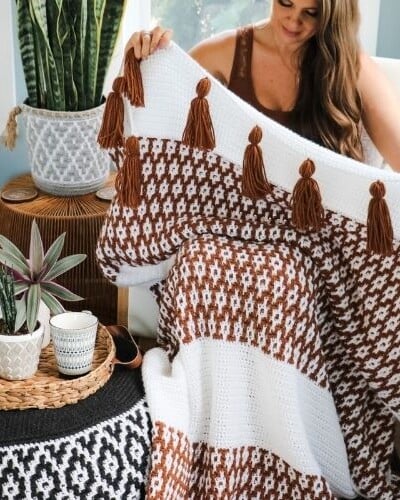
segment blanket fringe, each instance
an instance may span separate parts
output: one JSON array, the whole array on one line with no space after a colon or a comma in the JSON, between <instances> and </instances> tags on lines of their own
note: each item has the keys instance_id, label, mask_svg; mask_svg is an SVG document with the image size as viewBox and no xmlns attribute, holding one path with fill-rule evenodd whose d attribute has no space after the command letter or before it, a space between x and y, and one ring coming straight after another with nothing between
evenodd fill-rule
<instances>
[{"instance_id":1,"label":"blanket fringe","mask_svg":"<svg viewBox=\"0 0 400 500\"><path fill-rule=\"evenodd\" d=\"M103 115L101 127L97 139L98 142L101 147L107 149L116 148L123 146L124 140L124 105L122 95L126 86L126 81L124 77L117 77L113 83L113 90L107 97L105 108Z\"/></svg>"},{"instance_id":2,"label":"blanket fringe","mask_svg":"<svg viewBox=\"0 0 400 500\"><path fill-rule=\"evenodd\" d=\"M251 131L248 137L250 144L246 147L243 159L242 190L244 196L254 199L263 198L266 194L271 192L271 187L266 176L262 150L259 144L262 138L262 130L259 126L255 126Z\"/></svg>"},{"instance_id":3,"label":"blanket fringe","mask_svg":"<svg viewBox=\"0 0 400 500\"><path fill-rule=\"evenodd\" d=\"M130 48L126 54L125 58L124 71L124 75L126 79L126 88L124 93L129 100L132 105L138 107L144 107L144 94L142 78L140 68L140 61L135 57L134 48Z\"/></svg>"},{"instance_id":4,"label":"blanket fringe","mask_svg":"<svg viewBox=\"0 0 400 500\"><path fill-rule=\"evenodd\" d=\"M5 130L2 136L2 141L7 149L12 150L15 148L17 133L17 124L16 117L22 112L22 108L19 106L15 106L10 112L8 118Z\"/></svg>"},{"instance_id":5,"label":"blanket fringe","mask_svg":"<svg viewBox=\"0 0 400 500\"><path fill-rule=\"evenodd\" d=\"M390 214L387 204L384 198L386 190L384 184L380 181L376 181L371 184L370 189L371 198L368 209L367 228L367 251L374 252L383 255L390 255L393 251L393 231Z\"/></svg>"},{"instance_id":6,"label":"blanket fringe","mask_svg":"<svg viewBox=\"0 0 400 500\"><path fill-rule=\"evenodd\" d=\"M118 200L121 205L126 207L137 208L140 202L141 180L141 173L140 150L139 140L135 136L131 136L126 139L125 146L125 158L122 166L118 171L115 181L115 186Z\"/></svg>"},{"instance_id":7,"label":"blanket fringe","mask_svg":"<svg viewBox=\"0 0 400 500\"><path fill-rule=\"evenodd\" d=\"M205 77L198 82L196 89L197 97L192 100L185 128L183 133L182 140L183 144L202 149L214 149L216 144L214 129L210 114L209 104L206 98L211 88L211 83L209 78Z\"/></svg>"},{"instance_id":8,"label":"blanket fringe","mask_svg":"<svg viewBox=\"0 0 400 500\"><path fill-rule=\"evenodd\" d=\"M317 181L311 178L315 171L315 166L312 160L308 159L302 163L299 170L301 177L297 182L292 193L292 221L295 227L299 230L320 230L324 223L324 211L319 187Z\"/></svg>"}]
</instances>

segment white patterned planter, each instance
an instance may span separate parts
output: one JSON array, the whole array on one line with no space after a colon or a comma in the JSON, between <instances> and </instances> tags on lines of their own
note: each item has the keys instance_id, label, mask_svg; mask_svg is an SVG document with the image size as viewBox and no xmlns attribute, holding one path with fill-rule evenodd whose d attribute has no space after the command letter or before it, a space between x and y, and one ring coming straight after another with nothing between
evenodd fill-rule
<instances>
[{"instance_id":1,"label":"white patterned planter","mask_svg":"<svg viewBox=\"0 0 400 500\"><path fill-rule=\"evenodd\" d=\"M111 162L107 153L97 145L97 135L100 128L104 105L89 110L74 112L55 111L33 108L23 103L22 108L26 123L26 133L31 159L31 172L33 180L37 187L45 192L59 196L72 196L86 194L95 191L103 186L108 176Z\"/></svg>"},{"instance_id":2,"label":"white patterned planter","mask_svg":"<svg viewBox=\"0 0 400 500\"><path fill-rule=\"evenodd\" d=\"M20 335L0 335L0 377L9 380L22 380L27 379L33 376L37 370L41 351L44 331L43 326L40 324L39 328L30 334Z\"/></svg>"}]
</instances>

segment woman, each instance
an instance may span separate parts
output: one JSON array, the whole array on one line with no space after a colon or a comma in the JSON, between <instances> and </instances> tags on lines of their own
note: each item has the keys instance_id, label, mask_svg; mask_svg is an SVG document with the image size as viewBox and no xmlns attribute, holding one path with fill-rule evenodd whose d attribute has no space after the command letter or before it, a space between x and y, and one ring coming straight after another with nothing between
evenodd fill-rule
<instances>
[{"instance_id":1,"label":"woman","mask_svg":"<svg viewBox=\"0 0 400 500\"><path fill-rule=\"evenodd\" d=\"M374 317L368 318L363 299L380 275L381 260L367 256L359 227L351 228L339 212L329 222L329 230L309 235L294 231L290 223L288 193L275 191L275 203L266 203L260 211L264 234L261 241L222 230L192 235L179 246L175 261L158 292L160 305L159 340L172 359L160 348L146 355L143 374L154 427L150 493L166 485L171 498L236 498L329 499L339 497L354 498L357 492L368 498L383 498L392 486L389 465L392 437L380 408L365 417L365 409L374 408L379 382L375 377L376 339L386 337L385 325L376 326ZM369 57L361 53L357 42L358 14L356 0L273 0L270 19L244 29L223 33L196 46L190 54L230 89L269 116L333 150L356 159L367 159L362 147L362 132L365 127L387 161L400 171L400 162L395 153L400 149L400 108L392 90ZM151 32L135 33L129 43L139 59L168 44L172 33L158 27ZM256 227L255 205L245 202L238 215L225 217L240 228L249 220ZM365 350L372 353L371 372L366 374ZM376 289L376 303L384 302L382 289ZM369 331L371 324L376 336L369 348ZM398 313L393 310L393 320L397 321ZM393 337L385 345L394 345ZM398 297L398 286L392 292Z\"/></svg>"},{"instance_id":2,"label":"woman","mask_svg":"<svg viewBox=\"0 0 400 500\"><path fill-rule=\"evenodd\" d=\"M265 114L295 130L302 135L346 156L372 164L378 164L379 160L365 130L385 160L394 169L400 172L400 102L394 90L371 58L360 50L357 38L359 17L357 1L323 0L272 0L270 18L239 30L230 30L202 42L189 51L194 59L235 93ZM157 27L150 32L135 32L128 43L127 48L134 47L137 58L145 58L157 49L167 46L172 36L172 31Z\"/></svg>"}]
</instances>

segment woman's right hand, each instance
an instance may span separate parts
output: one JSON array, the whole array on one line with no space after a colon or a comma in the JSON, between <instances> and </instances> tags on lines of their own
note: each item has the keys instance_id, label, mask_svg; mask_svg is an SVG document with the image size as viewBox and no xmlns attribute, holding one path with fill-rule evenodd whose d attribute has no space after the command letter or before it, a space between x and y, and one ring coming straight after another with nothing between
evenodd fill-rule
<instances>
[{"instance_id":1,"label":"woman's right hand","mask_svg":"<svg viewBox=\"0 0 400 500\"><path fill-rule=\"evenodd\" d=\"M145 59L157 49L167 47L172 37L172 30L163 28L161 26L157 26L150 31L145 30L133 33L128 42L125 48L125 54L130 48L134 48L135 57L138 59Z\"/></svg>"}]
</instances>

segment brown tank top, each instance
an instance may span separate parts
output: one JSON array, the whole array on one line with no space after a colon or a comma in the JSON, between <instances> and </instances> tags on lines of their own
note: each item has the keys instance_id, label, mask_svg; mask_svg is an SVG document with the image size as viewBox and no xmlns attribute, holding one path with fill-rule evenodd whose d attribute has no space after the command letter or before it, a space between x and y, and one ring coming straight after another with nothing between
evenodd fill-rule
<instances>
[{"instance_id":1,"label":"brown tank top","mask_svg":"<svg viewBox=\"0 0 400 500\"><path fill-rule=\"evenodd\" d=\"M254 90L251 67L252 61L253 39L253 26L246 26L238 29L236 37L236 43L233 63L228 88L238 96L258 110L272 119L290 128L291 116L291 111L274 110L267 108L260 103L257 98Z\"/></svg>"}]
</instances>

